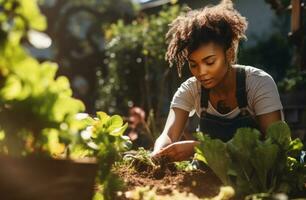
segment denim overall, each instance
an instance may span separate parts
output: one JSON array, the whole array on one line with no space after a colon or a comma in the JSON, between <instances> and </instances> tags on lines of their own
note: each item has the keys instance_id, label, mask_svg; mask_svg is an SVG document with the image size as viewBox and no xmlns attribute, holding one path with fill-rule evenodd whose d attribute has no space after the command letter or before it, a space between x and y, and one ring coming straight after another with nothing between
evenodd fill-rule
<instances>
[{"instance_id":1,"label":"denim overall","mask_svg":"<svg viewBox=\"0 0 306 200\"><path fill-rule=\"evenodd\" d=\"M238 105L240 110L240 114L234 118L230 119L224 118L209 114L206 111L208 107L209 93L209 89L205 89L202 85L201 88L201 110L200 127L200 131L204 133L204 134L208 134L211 138L216 138L220 139L224 142L226 142L232 138L238 128L245 127L258 128L256 121L252 115L251 115L247 109L247 105L246 80L246 76L244 68L237 68L236 81L236 97Z\"/></svg>"}]
</instances>

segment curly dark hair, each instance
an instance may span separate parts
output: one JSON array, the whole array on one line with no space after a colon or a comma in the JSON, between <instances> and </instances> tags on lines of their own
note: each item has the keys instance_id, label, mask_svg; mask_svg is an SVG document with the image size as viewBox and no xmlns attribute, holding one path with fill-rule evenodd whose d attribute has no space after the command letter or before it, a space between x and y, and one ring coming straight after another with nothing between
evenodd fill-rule
<instances>
[{"instance_id":1,"label":"curly dark hair","mask_svg":"<svg viewBox=\"0 0 306 200\"><path fill-rule=\"evenodd\" d=\"M237 50L238 44L240 39L246 39L245 33L248 23L245 17L241 16L239 12L233 8L233 4L231 0L222 0L218 5L212 6L210 5L198 10L191 10L184 14L179 16L170 24L170 28L166 36L166 38L169 43L165 59L170 62L170 66L176 64L180 78L181 76L181 70L186 61L188 56L201 45L212 41L220 45L224 48L225 52L229 53L229 62L232 64L236 62Z\"/></svg>"}]
</instances>

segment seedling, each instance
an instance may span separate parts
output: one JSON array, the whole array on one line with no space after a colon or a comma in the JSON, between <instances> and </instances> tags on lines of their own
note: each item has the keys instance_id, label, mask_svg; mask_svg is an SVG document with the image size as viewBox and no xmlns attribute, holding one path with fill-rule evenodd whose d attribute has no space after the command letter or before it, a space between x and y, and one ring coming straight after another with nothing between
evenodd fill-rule
<instances>
[{"instance_id":1,"label":"seedling","mask_svg":"<svg viewBox=\"0 0 306 200\"><path fill-rule=\"evenodd\" d=\"M174 163L171 163L167 157L161 157L157 159L156 158L152 158L150 154L150 151L148 151L143 148L140 148L136 151L125 152L124 161L128 164L130 168L133 167L136 171L141 172L145 172L152 173L152 176L157 179L162 179L165 175L167 171L173 172L177 170Z\"/></svg>"}]
</instances>

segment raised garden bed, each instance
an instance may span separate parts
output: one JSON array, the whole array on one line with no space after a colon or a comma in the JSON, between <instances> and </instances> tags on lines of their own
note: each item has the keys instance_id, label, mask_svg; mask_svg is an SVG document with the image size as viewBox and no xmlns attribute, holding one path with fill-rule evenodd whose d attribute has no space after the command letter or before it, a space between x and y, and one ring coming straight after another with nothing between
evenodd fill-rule
<instances>
[{"instance_id":1,"label":"raised garden bed","mask_svg":"<svg viewBox=\"0 0 306 200\"><path fill-rule=\"evenodd\" d=\"M28 157L26 158L17 158L9 156L0 156L0 189L1 199L10 200L65 200L69 199L80 200L88 200L92 198L94 190L95 179L98 167L94 161L88 160L77 161L65 160L58 160L47 158Z\"/></svg>"}]
</instances>

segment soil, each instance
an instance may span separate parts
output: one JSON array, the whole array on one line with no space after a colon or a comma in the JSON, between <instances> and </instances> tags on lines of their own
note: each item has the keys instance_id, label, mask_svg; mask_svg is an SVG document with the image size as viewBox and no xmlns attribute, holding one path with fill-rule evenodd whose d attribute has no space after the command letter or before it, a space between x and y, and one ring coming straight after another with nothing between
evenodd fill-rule
<instances>
[{"instance_id":1,"label":"soil","mask_svg":"<svg viewBox=\"0 0 306 200\"><path fill-rule=\"evenodd\" d=\"M181 192L186 192L191 193L201 198L206 197L211 197L215 196L219 193L219 189L222 183L210 169L205 169L190 171L189 172L177 170L173 164L167 164L165 165L154 169L151 167L147 167L143 166L136 168L137 170L129 168L123 165L116 168L115 173L121 177L124 181L126 186L123 192L132 190L138 186L148 186L157 188L157 194L162 195L171 194L174 189L175 189ZM118 197L118 200L122 200L126 199L124 196Z\"/></svg>"}]
</instances>

